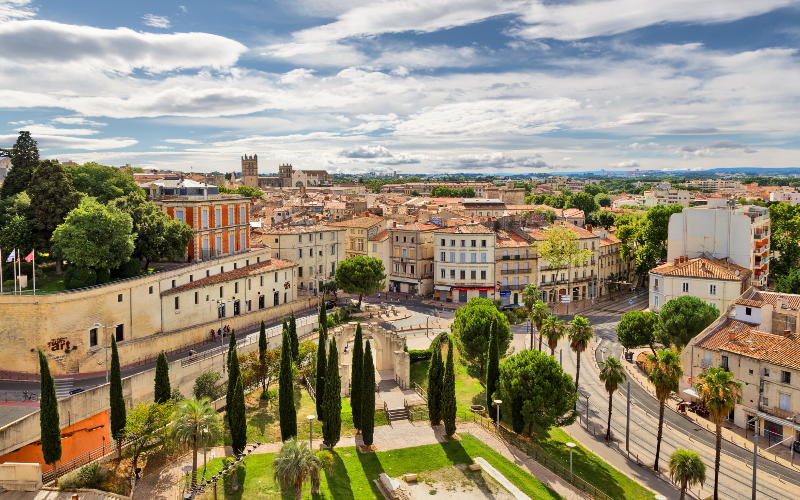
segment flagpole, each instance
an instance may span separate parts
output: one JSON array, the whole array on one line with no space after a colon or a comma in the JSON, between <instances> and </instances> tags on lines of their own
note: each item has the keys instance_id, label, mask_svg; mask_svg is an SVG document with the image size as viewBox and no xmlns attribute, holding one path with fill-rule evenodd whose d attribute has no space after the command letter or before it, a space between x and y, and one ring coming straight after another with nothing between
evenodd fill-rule
<instances>
[{"instance_id":1,"label":"flagpole","mask_svg":"<svg viewBox=\"0 0 800 500\"><path fill-rule=\"evenodd\" d=\"M14 295L16 295L17 291L17 280L16 269L15 254L13 248L12 251L12 256L11 254L12 260L12 265L14 280Z\"/></svg>"},{"instance_id":2,"label":"flagpole","mask_svg":"<svg viewBox=\"0 0 800 500\"><path fill-rule=\"evenodd\" d=\"M32 252L33 256L32 258L33 260L33 294L35 297L36 292L35 275L35 247Z\"/></svg>"},{"instance_id":3,"label":"flagpole","mask_svg":"<svg viewBox=\"0 0 800 500\"><path fill-rule=\"evenodd\" d=\"M2 257L2 249L0 249L0 295L3 295L3 288L2 265L3 264Z\"/></svg>"}]
</instances>

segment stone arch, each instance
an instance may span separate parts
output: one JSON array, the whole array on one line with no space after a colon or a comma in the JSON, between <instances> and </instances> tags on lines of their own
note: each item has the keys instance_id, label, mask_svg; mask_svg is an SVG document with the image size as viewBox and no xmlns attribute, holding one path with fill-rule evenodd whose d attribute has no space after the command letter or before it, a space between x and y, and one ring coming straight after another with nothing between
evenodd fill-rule
<instances>
[{"instance_id":1,"label":"stone arch","mask_svg":"<svg viewBox=\"0 0 800 500\"><path fill-rule=\"evenodd\" d=\"M395 379L404 389L410 386L410 355L404 351L405 341L404 337L374 324L362 324L362 335L373 339L375 345L373 351L374 369L378 371L392 370ZM351 367L350 367L352 352L345 353L345 348L350 341L354 340L357 322L350 323L334 328L331 333L336 339L340 362L340 374L342 378L343 394L348 386L351 378Z\"/></svg>"},{"instance_id":2,"label":"stone arch","mask_svg":"<svg viewBox=\"0 0 800 500\"><path fill-rule=\"evenodd\" d=\"M302 181L298 181L295 185L295 187L300 187L300 188L304 187L303 183Z\"/></svg>"}]
</instances>

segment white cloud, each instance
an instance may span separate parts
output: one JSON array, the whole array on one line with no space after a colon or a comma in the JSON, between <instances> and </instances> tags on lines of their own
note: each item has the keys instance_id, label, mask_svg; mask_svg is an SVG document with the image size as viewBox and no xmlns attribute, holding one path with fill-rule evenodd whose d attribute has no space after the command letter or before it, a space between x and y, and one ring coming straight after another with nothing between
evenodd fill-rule
<instances>
[{"instance_id":1,"label":"white cloud","mask_svg":"<svg viewBox=\"0 0 800 500\"><path fill-rule=\"evenodd\" d=\"M516 157L506 155L503 153L497 152L495 153L461 155L455 158L444 161L443 165L456 169L467 170L483 170L487 169L500 170L512 170L517 168L534 169L548 168L547 163L540 159L540 154Z\"/></svg>"},{"instance_id":2,"label":"white cloud","mask_svg":"<svg viewBox=\"0 0 800 500\"><path fill-rule=\"evenodd\" d=\"M397 67L397 72L392 71L399 76L405 76L408 72L408 68L468 67L485 62L485 58L480 56L474 47L462 47L458 48L446 46L432 46L434 47L410 48L393 48L385 51L371 63L380 67Z\"/></svg>"},{"instance_id":3,"label":"white cloud","mask_svg":"<svg viewBox=\"0 0 800 500\"><path fill-rule=\"evenodd\" d=\"M202 142L197 140L187 139L164 139L163 142L179 144L187 144L191 145L202 144Z\"/></svg>"},{"instance_id":4,"label":"white cloud","mask_svg":"<svg viewBox=\"0 0 800 500\"><path fill-rule=\"evenodd\" d=\"M153 149L173 149L175 148L168 146L164 146L160 145L158 146L152 146Z\"/></svg>"},{"instance_id":5,"label":"white cloud","mask_svg":"<svg viewBox=\"0 0 800 500\"><path fill-rule=\"evenodd\" d=\"M280 78L279 83L285 84L289 84L296 83L303 80L312 78L315 70L299 68L291 71L285 74Z\"/></svg>"},{"instance_id":6,"label":"white cloud","mask_svg":"<svg viewBox=\"0 0 800 500\"><path fill-rule=\"evenodd\" d=\"M169 19L165 16L158 16L151 14L146 14L143 18L143 24L153 27L165 29L171 27Z\"/></svg>"},{"instance_id":7,"label":"white cloud","mask_svg":"<svg viewBox=\"0 0 800 500\"><path fill-rule=\"evenodd\" d=\"M572 161L572 158L570 157L566 157L561 161L568 162Z\"/></svg>"},{"instance_id":8,"label":"white cloud","mask_svg":"<svg viewBox=\"0 0 800 500\"><path fill-rule=\"evenodd\" d=\"M359 158L364 159L385 158L389 158L393 156L389 150L383 146L379 145L375 146L364 145L360 145L353 148L340 151L339 156L347 158Z\"/></svg>"},{"instance_id":9,"label":"white cloud","mask_svg":"<svg viewBox=\"0 0 800 500\"><path fill-rule=\"evenodd\" d=\"M137 144L138 140L127 138L110 138L94 139L78 137L73 137L53 135L38 135L34 136L40 149L71 149L98 150L122 148L131 146ZM12 143L17 139L17 135L0 135L0 143Z\"/></svg>"},{"instance_id":10,"label":"white cloud","mask_svg":"<svg viewBox=\"0 0 800 500\"><path fill-rule=\"evenodd\" d=\"M72 117L58 117L51 120L53 122L54 122L72 125L104 126L107 126L107 123L105 123L89 120L83 117L74 116Z\"/></svg>"},{"instance_id":11,"label":"white cloud","mask_svg":"<svg viewBox=\"0 0 800 500\"><path fill-rule=\"evenodd\" d=\"M12 21L0 24L0 61L13 65L32 67L43 65L55 66L62 72L64 65L77 65L84 69L129 73L135 69L143 69L150 72L159 72L190 68L209 68L223 69L235 64L239 56L248 49L239 42L220 36L204 33L157 34L138 32L125 28L110 30L86 26L68 25L48 21L32 20L28 21Z\"/></svg>"},{"instance_id":12,"label":"white cloud","mask_svg":"<svg viewBox=\"0 0 800 500\"><path fill-rule=\"evenodd\" d=\"M624 168L630 168L639 167L640 165L637 161L633 160L628 160L630 161L625 161L608 165L609 167Z\"/></svg>"},{"instance_id":13,"label":"white cloud","mask_svg":"<svg viewBox=\"0 0 800 500\"><path fill-rule=\"evenodd\" d=\"M188 10L185 6L181 5L179 7L183 13L187 13L188 11Z\"/></svg>"},{"instance_id":14,"label":"white cloud","mask_svg":"<svg viewBox=\"0 0 800 500\"><path fill-rule=\"evenodd\" d=\"M33 124L31 125L26 125L24 129L36 135L59 135L63 134L76 135L92 135L100 133L96 130L88 129L70 129L53 127L48 125L41 125Z\"/></svg>"},{"instance_id":15,"label":"white cloud","mask_svg":"<svg viewBox=\"0 0 800 500\"><path fill-rule=\"evenodd\" d=\"M392 113L386 115L366 114L357 115L356 118L366 122L350 129L352 132L361 133L367 133L374 132L381 129L390 129L401 123L396 114Z\"/></svg>"},{"instance_id":16,"label":"white cloud","mask_svg":"<svg viewBox=\"0 0 800 500\"><path fill-rule=\"evenodd\" d=\"M35 14L34 9L26 7L30 2L32 0L0 0L0 22L2 22L14 19L26 19L34 16Z\"/></svg>"}]
</instances>

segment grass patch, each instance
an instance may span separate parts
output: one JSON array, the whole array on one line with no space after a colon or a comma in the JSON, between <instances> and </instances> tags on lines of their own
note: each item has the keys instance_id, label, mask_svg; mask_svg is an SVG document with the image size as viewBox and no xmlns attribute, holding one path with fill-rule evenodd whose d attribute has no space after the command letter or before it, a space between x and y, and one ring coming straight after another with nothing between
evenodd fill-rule
<instances>
[{"instance_id":1,"label":"grass patch","mask_svg":"<svg viewBox=\"0 0 800 500\"><path fill-rule=\"evenodd\" d=\"M460 355L458 349L454 353L454 364L456 379L456 396L458 411L469 411L470 405L486 405L486 398L485 387L479 382L479 368L468 364ZM430 360L422 360L411 365L411 381L417 383L427 391L428 383L427 377ZM447 348L443 347L443 359L446 361Z\"/></svg>"},{"instance_id":2,"label":"grass patch","mask_svg":"<svg viewBox=\"0 0 800 500\"><path fill-rule=\"evenodd\" d=\"M370 500L383 497L372 481L384 472L393 477L409 472L424 473L459 464L471 464L473 456L481 456L506 475L515 485L535 499L560 499L556 493L540 483L534 478L472 436L462 435L462 441L455 440L443 443L375 453L361 454L353 446L335 449L334 468L331 473L323 475L319 499ZM222 498L233 500L248 499L293 499L293 490L285 490L272 479L274 454L252 455L246 459L246 466L239 469L240 490L231 493L227 477ZM222 466L222 458L209 462L209 473L212 474ZM310 498L310 485L306 484L303 489L305 498ZM211 498L211 494L206 494L204 498Z\"/></svg>"}]
</instances>

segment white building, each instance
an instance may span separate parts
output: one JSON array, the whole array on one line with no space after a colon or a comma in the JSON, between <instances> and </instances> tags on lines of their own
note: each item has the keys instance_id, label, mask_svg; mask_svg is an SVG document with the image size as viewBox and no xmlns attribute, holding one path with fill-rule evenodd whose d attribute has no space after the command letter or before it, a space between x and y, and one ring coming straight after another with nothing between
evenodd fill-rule
<instances>
[{"instance_id":1,"label":"white building","mask_svg":"<svg viewBox=\"0 0 800 500\"><path fill-rule=\"evenodd\" d=\"M651 207L659 205L680 205L688 208L690 201L694 198L690 196L690 191L674 189L657 189L644 192L644 206Z\"/></svg>"},{"instance_id":2,"label":"white building","mask_svg":"<svg viewBox=\"0 0 800 500\"><path fill-rule=\"evenodd\" d=\"M769 268L768 262L770 221L767 209L763 207L745 206L732 209L687 208L671 216L668 229L668 240L667 263L674 262L676 258L693 259L705 254L716 259L728 258L731 263L753 271L752 282L753 286L765 286Z\"/></svg>"},{"instance_id":3,"label":"white building","mask_svg":"<svg viewBox=\"0 0 800 500\"><path fill-rule=\"evenodd\" d=\"M382 261L384 265L384 273L388 276L392 267L391 256L391 242L388 230L385 230L370 238L367 243L367 256L375 258ZM389 286L389 281L387 278L383 290L386 291Z\"/></svg>"},{"instance_id":4,"label":"white building","mask_svg":"<svg viewBox=\"0 0 800 500\"><path fill-rule=\"evenodd\" d=\"M719 311L725 311L750 285L752 273L749 269L718 259L703 257L688 259L681 257L670 263L663 264L649 271L650 279L649 302L651 311L658 312L668 301L678 297L688 295L696 297L709 304L715 305Z\"/></svg>"},{"instance_id":5,"label":"white building","mask_svg":"<svg viewBox=\"0 0 800 500\"><path fill-rule=\"evenodd\" d=\"M770 201L775 202L782 202L792 204L797 204L800 200L800 192L770 192Z\"/></svg>"},{"instance_id":6,"label":"white building","mask_svg":"<svg viewBox=\"0 0 800 500\"><path fill-rule=\"evenodd\" d=\"M495 287L495 233L487 227L477 224L468 224L455 227L444 228L434 231L434 297L442 301L465 303L474 297L493 298Z\"/></svg>"}]
</instances>

